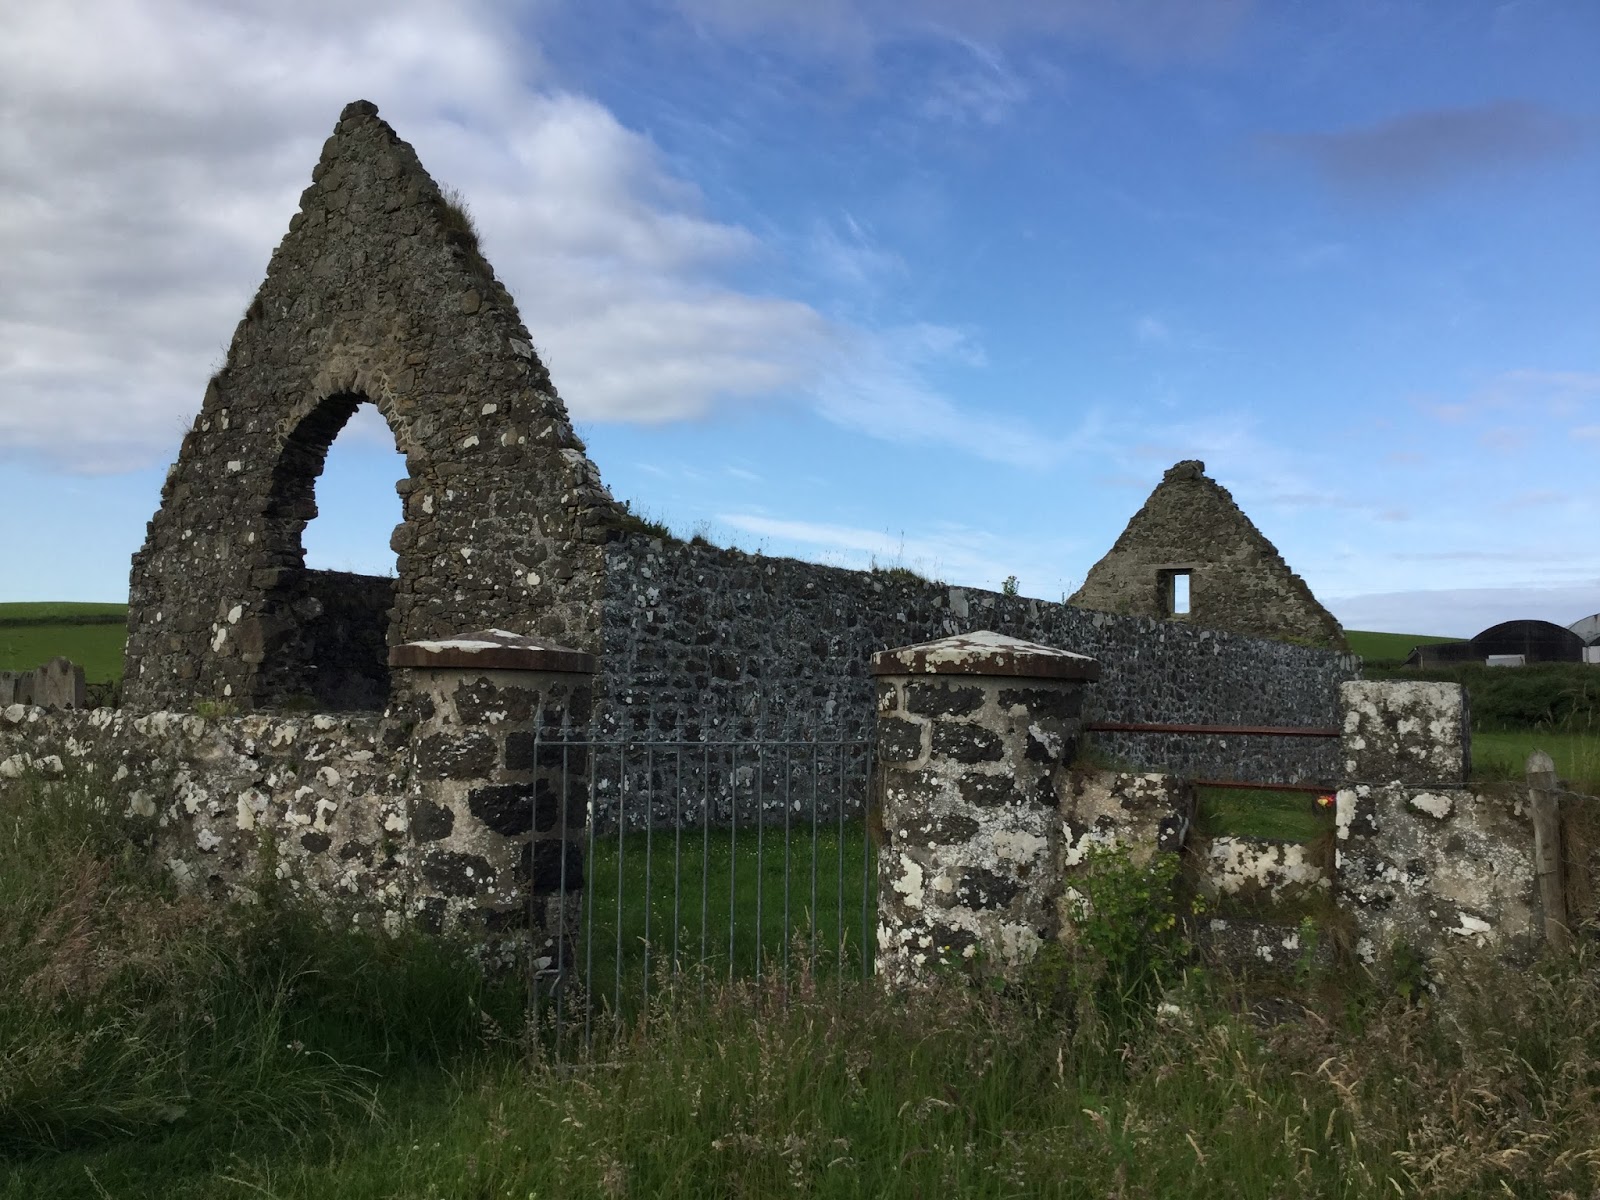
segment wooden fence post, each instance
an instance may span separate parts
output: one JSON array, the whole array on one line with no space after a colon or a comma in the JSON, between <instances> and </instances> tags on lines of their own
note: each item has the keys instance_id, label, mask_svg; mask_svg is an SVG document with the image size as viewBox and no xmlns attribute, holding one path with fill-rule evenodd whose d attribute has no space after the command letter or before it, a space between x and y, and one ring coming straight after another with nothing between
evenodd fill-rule
<instances>
[{"instance_id":1,"label":"wooden fence post","mask_svg":"<svg viewBox=\"0 0 1600 1200\"><path fill-rule=\"evenodd\" d=\"M1560 806L1554 762L1546 752L1536 750L1527 758L1526 773L1530 811L1534 827L1534 864L1543 908L1546 939L1550 946L1559 951L1570 950L1572 942L1568 925L1562 863L1560 824Z\"/></svg>"}]
</instances>

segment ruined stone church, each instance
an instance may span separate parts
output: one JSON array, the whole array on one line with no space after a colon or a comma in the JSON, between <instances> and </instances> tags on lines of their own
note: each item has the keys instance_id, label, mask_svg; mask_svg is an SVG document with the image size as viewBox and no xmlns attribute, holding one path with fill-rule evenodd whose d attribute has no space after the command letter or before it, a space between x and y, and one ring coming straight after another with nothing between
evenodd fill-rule
<instances>
[{"instance_id":1,"label":"ruined stone church","mask_svg":"<svg viewBox=\"0 0 1600 1200\"><path fill-rule=\"evenodd\" d=\"M1102 611L1180 621L1196 626L1343 650L1347 649L1342 627L1219 483L1206 476L1204 462L1188 459L1172 466L1105 556L1089 572L1082 587L1067 600L1069 604Z\"/></svg>"},{"instance_id":2,"label":"ruined stone church","mask_svg":"<svg viewBox=\"0 0 1600 1200\"><path fill-rule=\"evenodd\" d=\"M131 571L125 701L138 708L189 707L197 697L262 708L292 696L335 707L382 706L388 645L498 625L590 650L597 649L601 542L616 515L508 293L479 252L469 223L370 102L345 107L262 283L234 333L225 364L210 382ZM331 443L361 404L379 410L406 459L408 478L397 483L405 515L393 538L399 565L394 579L306 569L301 534L316 511L314 488Z\"/></svg>"}]
</instances>

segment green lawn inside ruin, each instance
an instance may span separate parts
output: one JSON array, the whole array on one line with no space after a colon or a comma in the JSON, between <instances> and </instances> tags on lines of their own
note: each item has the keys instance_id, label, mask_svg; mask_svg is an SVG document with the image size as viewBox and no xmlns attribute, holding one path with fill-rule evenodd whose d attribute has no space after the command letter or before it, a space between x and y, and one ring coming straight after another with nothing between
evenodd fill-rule
<instances>
[{"instance_id":1,"label":"green lawn inside ruin","mask_svg":"<svg viewBox=\"0 0 1600 1200\"><path fill-rule=\"evenodd\" d=\"M577 967L588 980L594 1005L626 1008L647 994L662 970L672 968L698 980L763 977L806 970L827 977L860 977L864 971L863 946L871 946L876 925L877 855L862 820L822 820L816 828L796 816L786 838L783 824L702 831L661 829L595 836L581 904Z\"/></svg>"},{"instance_id":2,"label":"green lawn inside ruin","mask_svg":"<svg viewBox=\"0 0 1600 1200\"><path fill-rule=\"evenodd\" d=\"M1198 789L1197 831L1206 836L1236 836L1294 842L1310 842L1334 828L1333 809L1318 807L1316 794L1300 791L1202 787Z\"/></svg>"}]
</instances>

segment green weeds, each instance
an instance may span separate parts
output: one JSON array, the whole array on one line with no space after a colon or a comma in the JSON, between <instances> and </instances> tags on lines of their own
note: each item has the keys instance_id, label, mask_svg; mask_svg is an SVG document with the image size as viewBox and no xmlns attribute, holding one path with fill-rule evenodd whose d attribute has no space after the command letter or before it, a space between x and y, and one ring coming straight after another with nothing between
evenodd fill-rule
<instances>
[{"instance_id":1,"label":"green weeds","mask_svg":"<svg viewBox=\"0 0 1600 1200\"><path fill-rule=\"evenodd\" d=\"M1590 1197L1600 1184L1600 976L1588 952L1518 971L1479 957L1435 970L1436 992L1346 973L1279 997L1272 1023L1251 1019L1252 999L1226 980L1182 970L1179 881L1163 863L1139 867L1112 852L1092 859L1082 885L1091 906L1079 947L1041 958L1031 983L978 987L953 974L922 990L885 994L879 982L813 970L807 945L790 943L787 969L709 978L703 987L657 987L619 1022L600 1022L556 1059L541 1031L522 1026L521 987L488 984L450 943L338 933L281 891L248 908L164 888L118 798L12 781L0 789L0 1197L329 1197L1168 1197ZM782 870L742 836L713 862L768 888ZM624 843L624 896L646 858ZM654 874L677 849L657 833L649 850ZM741 957L779 933L761 923L735 951ZM667 897L651 886L652 942ZM816 865L836 861L840 844L823 843ZM735 884L730 908L742 911L751 895ZM640 931L625 899L622 930ZM1061 971L1079 953L1093 969Z\"/></svg>"}]
</instances>

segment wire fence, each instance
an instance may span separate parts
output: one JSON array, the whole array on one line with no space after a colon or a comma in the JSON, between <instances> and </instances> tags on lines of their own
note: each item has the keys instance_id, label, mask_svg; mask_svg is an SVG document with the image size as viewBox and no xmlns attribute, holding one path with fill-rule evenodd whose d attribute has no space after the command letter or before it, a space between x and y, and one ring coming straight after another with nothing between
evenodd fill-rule
<instances>
[{"instance_id":1,"label":"wire fence","mask_svg":"<svg viewBox=\"0 0 1600 1200\"><path fill-rule=\"evenodd\" d=\"M530 966L530 1004L554 1026L557 1048L579 1037L588 1044L599 1022L623 1020L689 986L702 993L715 980L826 981L869 976L874 968L877 881L876 848L867 817L873 766L871 741L849 739L729 741L648 740L565 731L544 737L541 762L560 763L559 796L587 787L587 806L561 805L560 840L582 847L581 864L564 853L554 895L530 898L532 924L553 931L553 950Z\"/></svg>"}]
</instances>

